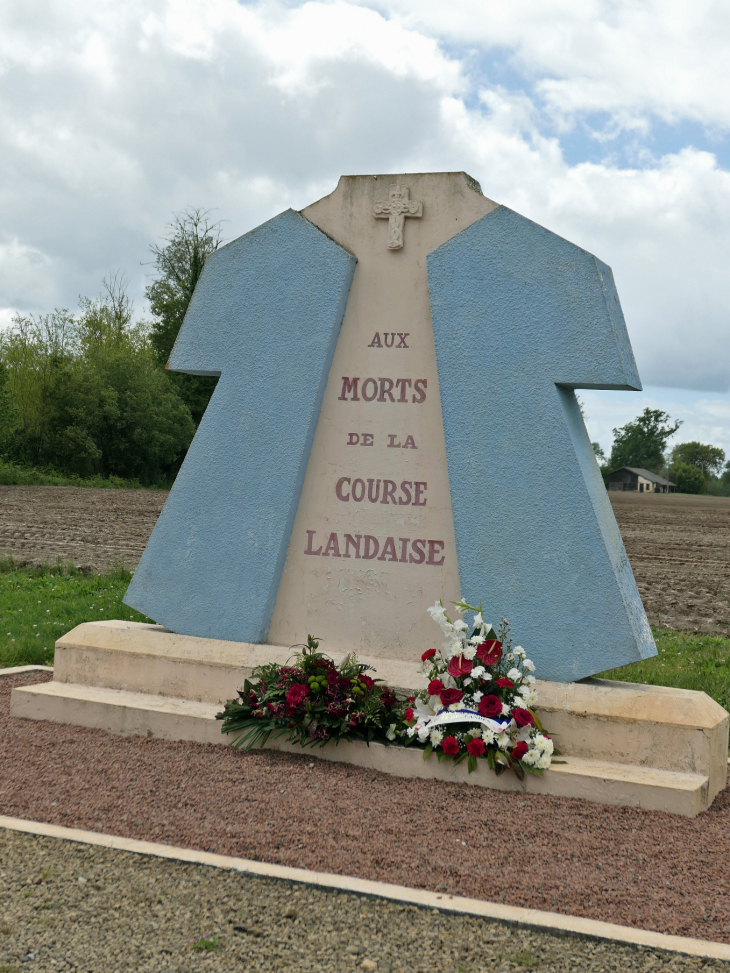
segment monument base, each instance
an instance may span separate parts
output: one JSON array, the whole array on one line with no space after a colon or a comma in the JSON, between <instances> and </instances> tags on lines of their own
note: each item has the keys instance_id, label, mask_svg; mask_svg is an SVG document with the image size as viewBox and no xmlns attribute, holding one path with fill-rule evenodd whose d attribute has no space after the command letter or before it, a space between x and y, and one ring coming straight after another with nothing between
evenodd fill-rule
<instances>
[{"instance_id":1,"label":"monument base","mask_svg":"<svg viewBox=\"0 0 730 973\"><path fill-rule=\"evenodd\" d=\"M512 774L495 775L485 766L468 775L465 764L455 767L451 761L423 760L421 750L351 743L305 750L276 739L268 748L357 765L401 776L439 779L502 790L577 798L615 805L665 811L692 817L707 809L727 783L728 713L703 692L591 679L580 683L538 682L539 704L535 711L563 753L564 764L556 764L540 778L529 775L521 782ZM82 624L57 641L53 682L13 689L11 715L103 729L111 732L217 744L230 744L215 716L226 699L232 698L255 666L272 661L285 662L292 650L277 646L228 642L177 635L157 626L119 621L107 621ZM376 666L378 676L394 687L419 690L425 684L415 664L361 657L360 661Z\"/></svg>"}]
</instances>

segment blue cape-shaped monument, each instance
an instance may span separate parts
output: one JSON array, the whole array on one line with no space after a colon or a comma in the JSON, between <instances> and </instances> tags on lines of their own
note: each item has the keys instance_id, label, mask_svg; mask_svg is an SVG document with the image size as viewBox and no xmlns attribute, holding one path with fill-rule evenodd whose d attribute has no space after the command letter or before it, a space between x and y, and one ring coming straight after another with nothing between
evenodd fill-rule
<instances>
[{"instance_id":1,"label":"blue cape-shaped monument","mask_svg":"<svg viewBox=\"0 0 730 973\"><path fill-rule=\"evenodd\" d=\"M482 600L489 621L507 618L544 679L575 680L656 654L653 639L577 402L574 389L641 389L611 270L592 255L490 199L463 173L342 177L336 191L300 213L287 211L209 256L171 356L170 369L221 378L124 600L176 633L242 642L290 645L313 633L332 654L355 650L368 657L413 661L440 636L429 628L424 608L438 599Z\"/></svg>"}]
</instances>

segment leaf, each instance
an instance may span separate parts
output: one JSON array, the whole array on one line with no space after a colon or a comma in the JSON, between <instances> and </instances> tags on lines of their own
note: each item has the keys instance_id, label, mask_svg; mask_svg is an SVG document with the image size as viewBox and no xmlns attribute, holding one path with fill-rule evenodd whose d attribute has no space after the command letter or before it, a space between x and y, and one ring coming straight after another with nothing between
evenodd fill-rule
<instances>
[{"instance_id":1,"label":"leaf","mask_svg":"<svg viewBox=\"0 0 730 973\"><path fill-rule=\"evenodd\" d=\"M558 765L562 764L563 765L567 765L569 761L563 760L556 760L552 759L551 761L551 765L555 764Z\"/></svg>"},{"instance_id":2,"label":"leaf","mask_svg":"<svg viewBox=\"0 0 730 973\"><path fill-rule=\"evenodd\" d=\"M535 776L543 776L544 771L533 766L523 764L522 767L524 771L531 774Z\"/></svg>"},{"instance_id":3,"label":"leaf","mask_svg":"<svg viewBox=\"0 0 730 973\"><path fill-rule=\"evenodd\" d=\"M455 758L454 764L457 765L463 762L470 755L465 751Z\"/></svg>"},{"instance_id":4,"label":"leaf","mask_svg":"<svg viewBox=\"0 0 730 973\"><path fill-rule=\"evenodd\" d=\"M433 747L430 741L424 749L423 759L426 761L433 751Z\"/></svg>"},{"instance_id":5,"label":"leaf","mask_svg":"<svg viewBox=\"0 0 730 973\"><path fill-rule=\"evenodd\" d=\"M531 709L527 710L532 714L534 721L535 725L540 732L544 733L543 725L538 717L535 712Z\"/></svg>"},{"instance_id":6,"label":"leaf","mask_svg":"<svg viewBox=\"0 0 730 973\"><path fill-rule=\"evenodd\" d=\"M472 755L468 755L468 773L471 773L477 770L477 758Z\"/></svg>"}]
</instances>

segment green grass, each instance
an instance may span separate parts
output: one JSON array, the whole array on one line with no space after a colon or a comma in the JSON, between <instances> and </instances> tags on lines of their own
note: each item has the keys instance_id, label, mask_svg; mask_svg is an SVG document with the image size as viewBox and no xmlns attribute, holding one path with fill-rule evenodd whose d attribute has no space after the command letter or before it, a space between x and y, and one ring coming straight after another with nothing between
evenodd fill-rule
<instances>
[{"instance_id":1,"label":"green grass","mask_svg":"<svg viewBox=\"0 0 730 973\"><path fill-rule=\"evenodd\" d=\"M0 667L34 664L52 665L55 640L82 622L107 618L140 621L150 620L121 603L132 575L124 567L102 574L84 574L71 564L36 567L17 567L10 558L0 559Z\"/></svg>"},{"instance_id":2,"label":"green grass","mask_svg":"<svg viewBox=\"0 0 730 973\"><path fill-rule=\"evenodd\" d=\"M66 486L117 489L145 489L137 480L111 476L107 477L97 476L85 478L52 470L42 470L25 467L4 459L0 459L0 485L27 485ZM151 489L169 489L170 484L156 485Z\"/></svg>"},{"instance_id":3,"label":"green grass","mask_svg":"<svg viewBox=\"0 0 730 973\"><path fill-rule=\"evenodd\" d=\"M653 629L659 655L651 659L601 673L600 678L704 691L726 709L730 710L730 639L721 636L692 634L665 629Z\"/></svg>"},{"instance_id":4,"label":"green grass","mask_svg":"<svg viewBox=\"0 0 730 973\"><path fill-rule=\"evenodd\" d=\"M221 947L220 941L214 938L208 938L202 937L196 941L191 945L192 950L199 952L208 951L218 951Z\"/></svg>"}]
</instances>

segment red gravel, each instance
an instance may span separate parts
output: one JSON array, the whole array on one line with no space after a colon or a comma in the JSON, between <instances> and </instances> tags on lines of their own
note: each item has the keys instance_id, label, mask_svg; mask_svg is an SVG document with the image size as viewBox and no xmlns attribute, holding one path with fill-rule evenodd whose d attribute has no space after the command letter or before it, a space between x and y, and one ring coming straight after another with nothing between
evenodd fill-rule
<instances>
[{"instance_id":1,"label":"red gravel","mask_svg":"<svg viewBox=\"0 0 730 973\"><path fill-rule=\"evenodd\" d=\"M661 813L617 808L572 800L502 793L433 781L405 780L354 767L270 752L242 754L228 748L111 735L100 731L9 718L10 687L45 680L36 673L0 678L0 814L289 865L453 893L693 937L730 943L730 790L723 791L708 812L693 820Z\"/></svg>"}]
</instances>

